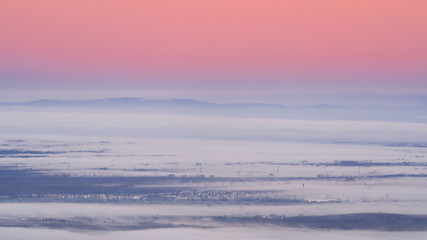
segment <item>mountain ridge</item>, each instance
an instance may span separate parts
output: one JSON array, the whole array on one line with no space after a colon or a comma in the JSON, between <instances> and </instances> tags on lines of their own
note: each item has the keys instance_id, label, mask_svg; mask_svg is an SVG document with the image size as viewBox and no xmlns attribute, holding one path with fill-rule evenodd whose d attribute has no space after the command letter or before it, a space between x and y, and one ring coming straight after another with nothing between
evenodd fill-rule
<instances>
[{"instance_id":1,"label":"mountain ridge","mask_svg":"<svg viewBox=\"0 0 427 240\"><path fill-rule=\"evenodd\" d=\"M32 107L30 106L40 107L61 106L65 107L70 106L79 106L79 104L89 104L84 106L90 106L90 104L102 105L128 105L159 104L157 105L165 104L169 104L193 106L203 106L236 107L254 107L297 108L337 108L362 107L358 105L348 105L320 104L305 104L307 105L300 104L286 105L274 103L259 103L255 102L247 103L238 103L234 102L226 103L217 103L184 98L156 99L139 98L129 97L122 97L120 98L105 98L95 99L73 100L45 99L40 99L31 101L19 102L0 102L0 106L25 106ZM368 107L386 107L381 105L371 105Z\"/></svg>"},{"instance_id":2,"label":"mountain ridge","mask_svg":"<svg viewBox=\"0 0 427 240\"><path fill-rule=\"evenodd\" d=\"M394 121L427 122L427 108L422 104L404 107L400 106L365 105L331 104L293 105L289 105L262 103L217 103L188 99L170 98L172 99L153 99L124 97L122 98L110 98L78 100L65 100L45 99L23 102L0 102L0 107L24 107L47 108L66 108L106 110L123 111L128 111L141 113L195 115L202 116L238 117L253 118L270 118L310 120L360 120L383 121Z\"/></svg>"}]
</instances>

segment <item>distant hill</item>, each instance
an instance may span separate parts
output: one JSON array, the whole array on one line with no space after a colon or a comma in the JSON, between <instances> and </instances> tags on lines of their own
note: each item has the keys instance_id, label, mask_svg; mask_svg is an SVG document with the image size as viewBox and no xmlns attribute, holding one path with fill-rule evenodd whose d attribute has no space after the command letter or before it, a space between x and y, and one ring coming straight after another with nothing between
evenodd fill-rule
<instances>
[{"instance_id":1,"label":"distant hill","mask_svg":"<svg viewBox=\"0 0 427 240\"><path fill-rule=\"evenodd\" d=\"M171 114L234 117L273 118L301 119L314 120L363 120L386 121L396 121L427 122L427 109L424 104L416 105L408 107L395 107L375 105L364 106L352 105L328 105L324 104L310 105L289 105L254 103L236 103L220 104L189 99L167 99L159 100L140 98L109 98L105 99L83 100L40 100L25 102L4 102L0 103L0 107L25 107L48 108L66 108L89 109L100 111L128 111L155 114Z\"/></svg>"}]
</instances>

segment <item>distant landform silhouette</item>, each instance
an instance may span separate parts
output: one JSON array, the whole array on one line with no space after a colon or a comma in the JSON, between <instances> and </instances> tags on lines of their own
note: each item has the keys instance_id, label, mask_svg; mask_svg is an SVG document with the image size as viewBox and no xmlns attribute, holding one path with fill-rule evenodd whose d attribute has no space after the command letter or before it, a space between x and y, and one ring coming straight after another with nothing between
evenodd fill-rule
<instances>
[{"instance_id":1,"label":"distant landform silhouette","mask_svg":"<svg viewBox=\"0 0 427 240\"><path fill-rule=\"evenodd\" d=\"M350 120L383 121L403 121L427 123L427 103L422 103L410 106L398 106L394 107L382 105L359 105L341 104L289 105L258 103L231 103L221 104L190 99L161 99L129 98L107 98L105 99L75 100L62 100L46 99L24 102L0 102L0 107L23 107L46 108L77 108L84 109L134 111L143 113L164 114L176 114L227 117L279 118L311 120Z\"/></svg>"}]
</instances>

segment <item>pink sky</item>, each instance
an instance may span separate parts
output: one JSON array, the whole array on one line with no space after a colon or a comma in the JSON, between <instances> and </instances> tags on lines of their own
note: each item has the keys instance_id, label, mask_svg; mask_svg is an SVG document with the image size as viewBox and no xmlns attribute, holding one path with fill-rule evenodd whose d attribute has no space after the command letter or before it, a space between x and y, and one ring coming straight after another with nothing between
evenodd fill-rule
<instances>
[{"instance_id":1,"label":"pink sky","mask_svg":"<svg viewBox=\"0 0 427 240\"><path fill-rule=\"evenodd\" d=\"M113 0L0 0L0 82L15 81L12 76L22 74L27 78L24 82L36 83L45 76L55 76L54 80L43 80L48 82L59 81L64 84L86 81L96 84L122 82L126 84L154 84L146 76L160 75L168 77L160 83L164 85L189 84L226 84L231 81L234 86L249 84L254 86L268 84L284 86L302 81L307 85L321 84L347 86L361 85L374 86L388 84L399 86L427 87L427 0L211 0ZM230 76L213 80L206 75ZM198 76L191 78L173 78L180 75L185 76ZM251 79L231 76L255 76ZM103 78L112 74L119 77Z\"/></svg>"}]
</instances>

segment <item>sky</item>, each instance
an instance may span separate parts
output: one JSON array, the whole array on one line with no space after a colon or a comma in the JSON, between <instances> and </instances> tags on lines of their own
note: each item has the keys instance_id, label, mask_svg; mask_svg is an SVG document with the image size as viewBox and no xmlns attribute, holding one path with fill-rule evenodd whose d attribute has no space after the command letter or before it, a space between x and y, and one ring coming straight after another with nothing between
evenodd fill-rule
<instances>
[{"instance_id":1,"label":"sky","mask_svg":"<svg viewBox=\"0 0 427 240\"><path fill-rule=\"evenodd\" d=\"M273 93L312 96L317 94L356 95L423 95L427 94L427 0L254 0L125 0L0 0L0 88L3 96L0 100L25 99L33 93L40 98L57 95L64 96L63 92L86 92L78 96L90 97L101 91L110 96L132 95L150 95L162 97L193 97L211 95L212 101L219 97L236 101L240 97L249 101L261 101ZM270 97L268 101L284 101L275 99Z\"/></svg>"}]
</instances>

